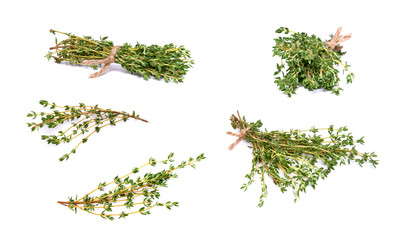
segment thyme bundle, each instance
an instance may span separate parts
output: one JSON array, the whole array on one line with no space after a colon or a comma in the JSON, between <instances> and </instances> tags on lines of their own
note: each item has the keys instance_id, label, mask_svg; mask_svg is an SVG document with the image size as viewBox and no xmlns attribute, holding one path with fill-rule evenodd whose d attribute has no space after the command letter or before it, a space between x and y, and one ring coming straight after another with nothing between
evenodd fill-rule
<instances>
[{"instance_id":1,"label":"thyme bundle","mask_svg":"<svg viewBox=\"0 0 400 240\"><path fill-rule=\"evenodd\" d=\"M100 182L97 188L80 198L75 198L69 197L69 201L59 201L58 203L63 205L76 212L79 209L89 213L113 221L115 217L124 218L129 215L140 213L144 215L150 214L150 209L157 206L164 206L168 209L178 206L178 202L174 202L168 201L164 203L158 201L160 196L159 187L167 187L167 182L172 178L178 178L174 171L189 166L195 168L195 164L206 158L201 153L196 159L190 158L186 161L181 162L179 165L175 166L171 164L168 169L155 173L147 173L134 179L129 175L138 173L140 169L146 166L156 166L157 163L168 164L173 162L173 153L171 153L166 160L161 161L157 161L153 158L149 158L149 162L138 168L133 168L131 172L121 177L116 176L113 181L108 183L104 182ZM105 192L98 196L93 196L96 191L102 191ZM111 189L106 193L105 188ZM131 207L136 210L130 212Z\"/></svg>"},{"instance_id":2,"label":"thyme bundle","mask_svg":"<svg viewBox=\"0 0 400 240\"><path fill-rule=\"evenodd\" d=\"M98 105L92 106L87 106L81 102L78 106L59 106L54 103L50 104L47 100L41 100L39 103L44 107L50 107L50 109L54 109L53 112L47 113L43 112L37 113L35 111L31 111L27 116L33 119L40 117L42 121L38 123L34 122L27 123L28 127L30 127L32 131L38 130L46 126L49 128L55 128L66 123L70 125L66 130L60 130L57 135L42 135L41 139L46 141L49 144L59 145L61 143L68 143L73 140L80 137L81 139L78 143L68 154L64 154L59 160L61 161L68 160L72 153L76 153L76 149L82 144L87 142L89 137L96 133L100 132L101 129L109 125L114 126L121 121L125 122L131 118L145 122L149 122L148 121L139 117L134 110L131 115L123 111L120 112L109 109L103 109L98 107ZM87 132L88 136L84 137Z\"/></svg>"},{"instance_id":3,"label":"thyme bundle","mask_svg":"<svg viewBox=\"0 0 400 240\"><path fill-rule=\"evenodd\" d=\"M283 194L289 188L293 189L295 203L299 197L301 192L305 193L308 186L315 188L318 180L326 178L331 171L337 166L348 164L355 162L361 166L367 162L376 168L378 161L374 159L378 156L374 153L365 153L359 152L356 148L356 144L364 144L363 137L356 141L351 133L345 133L348 131L347 127L334 128L332 125L328 128L322 128L318 129L313 127L307 130L274 131L260 130L262 123L259 119L257 122L247 122L244 116L241 118L238 112L238 116L232 115L230 119L232 127L240 130L240 134L228 132L231 135L237 136L238 140L230 146L231 150L239 141L244 140L251 144L253 158L251 171L245 177L249 180L240 188L246 191L249 185L253 183L256 174L260 175L262 187L262 192L260 197L258 207L262 206L267 195L267 186L265 182L266 175L271 177L274 184L279 186ZM319 132L327 132L327 136L323 137Z\"/></svg>"},{"instance_id":4,"label":"thyme bundle","mask_svg":"<svg viewBox=\"0 0 400 240\"><path fill-rule=\"evenodd\" d=\"M284 27L280 27L275 31L286 35L274 39L276 44L273 48L273 56L280 56L281 61L277 66L275 81L281 91L290 97L295 94L298 87L302 86L310 91L317 89L325 89L337 95L343 90L339 85L340 80L338 76L339 71L336 66L341 65L343 68L343 73L347 71L347 83L353 82L354 74L348 70L350 66L346 63L342 63L341 58L347 52L343 52L340 43L351 38L351 34L344 36L340 36L341 28L338 29L335 35L331 35L330 41L323 41L314 35L309 36L306 32L294 32ZM285 36L289 34L290 32L290 36Z\"/></svg>"},{"instance_id":5,"label":"thyme bundle","mask_svg":"<svg viewBox=\"0 0 400 240\"><path fill-rule=\"evenodd\" d=\"M114 46L114 42L107 40L109 37L103 37L99 40L95 40L89 36L80 37L73 34L50 30L54 34L59 33L67 36L68 38L61 41L55 40L56 45L50 48L49 53L45 56L49 59L54 59L56 63L66 62L72 64L89 65L96 70L101 64L105 64L103 68L100 72L91 75L90 77L96 77L102 74L106 69L110 63L115 62L119 64L125 69L132 74L137 74L148 80L152 76L158 79L163 79L167 82L172 81L177 83L182 82L188 70L195 61L190 60L190 51L186 49L182 46L178 47L171 43L163 46L153 45L148 46L138 43L134 46L127 43L121 46Z\"/></svg>"}]
</instances>

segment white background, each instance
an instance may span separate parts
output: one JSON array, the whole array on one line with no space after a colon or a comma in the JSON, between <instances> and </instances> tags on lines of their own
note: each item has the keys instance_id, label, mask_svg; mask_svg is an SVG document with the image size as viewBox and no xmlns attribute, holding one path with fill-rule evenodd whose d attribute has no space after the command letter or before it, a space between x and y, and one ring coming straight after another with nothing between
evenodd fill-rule
<instances>
[{"instance_id":1,"label":"white background","mask_svg":"<svg viewBox=\"0 0 400 240\"><path fill-rule=\"evenodd\" d=\"M399 16L395 1L233 1L71 1L9 1L1 5L1 59L1 127L0 164L2 221L0 235L2 239L85 239L218 239L399 239L399 233L395 229L399 224L398 183L399 157L398 153L399 119L398 115L399 97ZM295 205L291 191L284 194L268 180L269 195L263 208L256 207L261 188L258 180L245 192L239 189L251 167L251 150L242 142L231 152L226 149L236 139L224 133L231 130L229 116L237 110L251 121L261 119L268 130L295 129L346 125L356 137L365 136L366 144L360 149L378 154L380 163L376 169L369 166L359 167L355 164L339 167L325 180L319 182L316 190L309 189ZM174 43L190 49L195 63L182 84L166 83L152 79L148 81L127 73L115 63L104 76L89 80L88 75L95 71L86 67L74 67L47 61L44 56L54 43L54 36L48 32L51 28L80 35L107 36L116 44L131 43L160 44ZM160 191L164 200L180 201L180 207L169 211L163 208L154 208L150 216L134 215L121 220L108 221L84 212L74 213L56 202L77 194L81 196L96 187L100 181L108 181L144 163L152 156L159 160L165 157L174 151L177 162L204 152L207 158L194 170L190 168L178 172L179 178L169 181L169 187ZM354 84L347 85L342 81L343 92L339 97L324 91L309 92L301 88L291 99L282 94L272 80L277 59L272 58L274 31L281 26L288 26L291 30L313 33L326 40L341 25L345 34L352 32L353 38L343 44L347 54L344 58L355 74ZM104 130L78 149L78 153L66 162L58 162L58 158L72 148L73 144L55 147L40 140L40 135L50 131L29 132L26 115L30 110L43 111L38 102L42 99L62 105L82 102L116 110L135 111L150 122L129 121Z\"/></svg>"}]
</instances>

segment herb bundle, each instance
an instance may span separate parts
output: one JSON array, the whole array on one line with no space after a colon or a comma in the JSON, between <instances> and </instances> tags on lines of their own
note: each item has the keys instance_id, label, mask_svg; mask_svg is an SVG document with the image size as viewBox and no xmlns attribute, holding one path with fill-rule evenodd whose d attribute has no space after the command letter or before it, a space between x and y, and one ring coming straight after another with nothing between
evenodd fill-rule
<instances>
[{"instance_id":1,"label":"herb bundle","mask_svg":"<svg viewBox=\"0 0 400 240\"><path fill-rule=\"evenodd\" d=\"M78 209L82 210L91 214L97 215L103 218L113 220L115 217L124 218L129 215L139 213L146 215L150 214L150 209L156 206L165 206L168 210L175 206L178 206L178 202L172 202L168 201L164 203L158 202L160 196L159 187L167 187L167 182L172 178L178 178L174 171L189 166L195 168L195 164L206 158L201 154L196 159L190 158L186 161L181 162L179 165L175 166L171 164L168 169L155 173L147 173L134 179L128 176L138 173L140 169L146 166L156 166L157 163L168 164L174 162L172 152L165 161L157 161L153 158L149 158L149 162L138 168L133 168L131 172L121 177L116 176L113 181L108 183L104 182L100 182L97 188L80 198L75 198L69 197L69 201L64 202L60 201L58 203L68 207L76 213ZM102 191L105 192L98 196L93 196L96 191ZM130 212L131 207L136 209ZM110 188L106 193L105 188Z\"/></svg>"},{"instance_id":2,"label":"herb bundle","mask_svg":"<svg viewBox=\"0 0 400 240\"><path fill-rule=\"evenodd\" d=\"M231 135L237 136L238 140L230 146L231 150L240 140L245 140L251 144L253 158L251 171L245 177L249 180L241 187L246 191L248 186L254 182L255 173L261 176L262 192L260 197L258 206L262 206L267 195L267 186L265 182L266 175L271 177L274 184L278 186L283 193L289 188L293 189L295 201L299 198L300 191L305 193L308 186L315 188L319 179L324 179L336 166L348 163L349 164L353 161L357 163L361 166L366 163L370 163L374 168L378 163L375 153L364 153L360 152L356 149L356 145L364 143L363 137L357 140L355 140L351 133L346 133L347 127L334 128L333 126L319 129L313 127L307 130L274 131L260 130L262 123L259 119L257 122L247 122L245 117L241 118L238 112L238 116L232 115L230 119L232 127L240 130L240 134L228 132ZM327 132L326 136L319 135L320 132Z\"/></svg>"},{"instance_id":3,"label":"herb bundle","mask_svg":"<svg viewBox=\"0 0 400 240\"><path fill-rule=\"evenodd\" d=\"M49 31L54 34L59 33L67 36L68 38L61 41L55 40L56 44L54 47L51 47L49 53L45 56L49 59L53 58L56 63L67 62L67 63L89 65L96 70L101 64L105 64L103 68L100 72L91 75L90 77L97 77L103 73L108 67L110 63L115 62L119 64L130 73L139 75L147 80L152 76L158 79L164 79L166 82L173 81L177 83L182 81L188 70L194 62L190 58L190 51L186 49L182 46L178 47L171 43L163 46L153 45L148 46L137 43L134 47L127 43L121 46L114 46L113 42L106 39L109 37L103 37L99 40L95 40L89 36L80 37L69 33L65 33L53 30Z\"/></svg>"},{"instance_id":4,"label":"herb bundle","mask_svg":"<svg viewBox=\"0 0 400 240\"><path fill-rule=\"evenodd\" d=\"M273 74L279 76L275 77L275 82L278 86L280 90L290 97L295 94L298 87L302 86L310 91L317 89L326 89L339 96L341 89L339 85L340 78L338 76L339 70L335 67L340 64L343 68L343 73L347 71L347 83L351 83L354 77L353 73L349 71L350 64L342 63L341 58L346 52L343 52L340 43L351 38L351 34L344 36L340 36L341 28L339 28L334 36L332 35L330 41L323 41L314 35L309 36L306 32L294 32L285 27L281 27L276 30L277 33L282 33L286 35L291 34L290 36L279 37L274 39L276 44L273 48L273 56L280 56L281 61L277 66L277 71Z\"/></svg>"},{"instance_id":5,"label":"herb bundle","mask_svg":"<svg viewBox=\"0 0 400 240\"><path fill-rule=\"evenodd\" d=\"M145 122L149 122L141 118L133 111L131 115L123 111L120 112L109 109L103 109L98 107L97 105L93 106L87 106L81 102L78 106L59 106L54 103L50 104L45 100L41 100L40 104L51 109L54 109L53 112L47 113L43 112L39 113L32 111L26 116L34 119L38 117L42 118L40 123L32 122L26 124L30 127L32 131L38 130L46 126L49 128L55 128L66 123L70 125L67 129L58 131L58 135L42 135L40 139L47 141L48 144L53 144L58 145L61 143L68 143L73 140L80 137L81 139L77 145L72 149L70 153L63 155L59 160L61 161L68 160L72 153L76 153L76 149L83 143L87 142L89 137L96 133L100 132L101 129L109 125L114 126L121 121L125 122L131 118ZM84 137L87 132L88 136Z\"/></svg>"}]
</instances>

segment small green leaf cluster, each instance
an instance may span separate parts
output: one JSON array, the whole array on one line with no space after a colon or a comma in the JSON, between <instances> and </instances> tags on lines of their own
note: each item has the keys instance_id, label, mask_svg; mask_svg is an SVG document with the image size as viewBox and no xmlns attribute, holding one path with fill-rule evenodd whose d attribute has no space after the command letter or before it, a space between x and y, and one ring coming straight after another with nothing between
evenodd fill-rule
<instances>
[{"instance_id":1,"label":"small green leaf cluster","mask_svg":"<svg viewBox=\"0 0 400 240\"><path fill-rule=\"evenodd\" d=\"M295 94L298 87L302 86L310 91L317 89L324 89L330 91L334 94L339 95L342 88L339 87L340 78L338 77L339 70L335 67L340 64L343 68L343 73L347 71L347 83L353 82L354 74L348 70L351 65L341 63L341 57L346 53L341 51L341 46L337 46L332 50L329 49L327 43L314 35L309 36L306 32L291 32L288 28L282 27L276 30L276 33L281 33L286 35L274 39L276 44L273 48L273 56L278 56L282 59L277 65L277 69L274 74L275 76L275 82L278 86L280 90L290 97ZM289 34L291 36L285 36Z\"/></svg>"},{"instance_id":2,"label":"small green leaf cluster","mask_svg":"<svg viewBox=\"0 0 400 240\"><path fill-rule=\"evenodd\" d=\"M315 188L318 180L326 178L331 171L337 166L348 164L355 162L361 166L368 163L375 167L378 163L377 156L374 152L370 153L362 153L357 150L357 145L365 143L363 138L356 140L346 127L341 127L336 129L332 126L318 129L314 127L310 129L306 130L274 131L261 130L262 123L259 119L257 122L249 122L243 117L232 115L230 120L233 128L241 130L250 127L243 139L251 144L253 158L251 171L246 175L247 183L243 184L242 189L247 190L248 186L253 183L256 173L260 176L262 184L262 192L259 201L259 206L262 206L267 195L267 186L265 182L266 176L269 176L278 187L284 192L290 188L293 190L295 201L299 198L301 192L305 193L308 186ZM325 136L320 135L319 132L325 132Z\"/></svg>"},{"instance_id":3,"label":"small green leaf cluster","mask_svg":"<svg viewBox=\"0 0 400 240\"><path fill-rule=\"evenodd\" d=\"M43 107L48 107L54 111L50 112L44 112L36 113L35 111L31 111L27 116L33 119L40 117L41 121L37 123L35 122L30 122L26 124L30 127L32 131L38 130L46 126L51 129L56 127L68 125L67 130L60 130L57 135L42 135L41 139L46 141L49 144L59 145L61 143L68 143L76 139L81 138L79 142L68 154L64 154L59 160L61 161L68 160L71 154L76 152L77 147L81 144L86 143L91 135L95 133L99 133L101 129L109 125L114 126L119 122L123 121L124 122L131 118L146 122L148 121L139 117L134 111L130 114L123 111L120 112L109 109L103 109L98 107L98 105L92 106L87 106L82 103L76 106L59 106L54 103L50 103L45 100L41 100L40 103Z\"/></svg>"},{"instance_id":4,"label":"small green leaf cluster","mask_svg":"<svg viewBox=\"0 0 400 240\"><path fill-rule=\"evenodd\" d=\"M69 200L65 202L59 201L58 203L68 207L76 213L78 209L82 210L91 214L100 216L105 219L114 220L115 217L124 218L129 215L137 213L144 215L150 214L150 209L156 206L163 206L170 210L173 207L179 206L178 202L159 202L160 194L159 187L167 187L167 182L173 178L177 178L177 174L174 173L175 170L183 168L187 166L195 167L196 163L206 158L201 154L196 158L190 158L176 166L172 165L173 159L173 153L171 153L166 160L158 161L151 157L148 162L142 166L133 168L131 172L121 177L116 176L113 181L108 183L104 182L100 182L96 189L85 195L81 199L69 197ZM131 178L130 175L139 173L141 168L149 165L153 167L159 164L169 164L168 168L156 173L146 173L142 176ZM102 194L95 196L94 193L98 191L104 192ZM111 189L106 192L106 188Z\"/></svg>"},{"instance_id":5,"label":"small green leaf cluster","mask_svg":"<svg viewBox=\"0 0 400 240\"><path fill-rule=\"evenodd\" d=\"M194 63L190 58L190 51L181 46L178 47L171 43L163 46L153 45L149 46L137 43L135 46L126 43L120 47L115 56L115 62L119 64L130 73L139 75L148 80L152 76L157 79L163 79L167 82L172 81L177 83L182 82L188 70ZM52 34L59 33L69 37L61 41L56 41L56 46L51 48L49 52L46 56L49 59L53 58L56 63L67 62L73 64L80 64L85 60L98 60L103 59L109 56L114 45L112 41L108 41L107 37L103 37L99 40L95 40L89 36L80 37L72 34L51 30ZM92 65L95 70L101 65Z\"/></svg>"}]
</instances>

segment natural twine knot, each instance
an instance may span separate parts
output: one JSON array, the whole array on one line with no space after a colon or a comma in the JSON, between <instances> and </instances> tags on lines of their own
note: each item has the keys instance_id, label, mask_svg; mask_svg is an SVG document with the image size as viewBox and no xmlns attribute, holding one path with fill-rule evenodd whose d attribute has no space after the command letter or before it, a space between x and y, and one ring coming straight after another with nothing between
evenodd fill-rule
<instances>
[{"instance_id":1,"label":"natural twine knot","mask_svg":"<svg viewBox=\"0 0 400 240\"><path fill-rule=\"evenodd\" d=\"M115 55L118 50L121 46L114 46L111 51L110 55L103 59L97 60L84 60L82 63L82 65L91 65L104 64L104 65L100 71L93 73L89 75L89 78L96 78L103 74L109 67L111 63L115 62Z\"/></svg>"},{"instance_id":2,"label":"natural twine knot","mask_svg":"<svg viewBox=\"0 0 400 240\"><path fill-rule=\"evenodd\" d=\"M229 135L238 137L238 139L227 148L230 150L231 150L241 141L245 138L247 131L251 129L251 127L250 126L245 129L241 129L240 133L239 134L230 132L229 130L227 133Z\"/></svg>"},{"instance_id":3,"label":"natural twine knot","mask_svg":"<svg viewBox=\"0 0 400 240\"><path fill-rule=\"evenodd\" d=\"M342 42L343 42L350 39L351 37L351 33L347 35L344 36L340 35L342 28L343 27L339 27L336 32L332 39L331 40L326 42L328 44L328 48L331 50L332 50L338 45Z\"/></svg>"}]
</instances>

